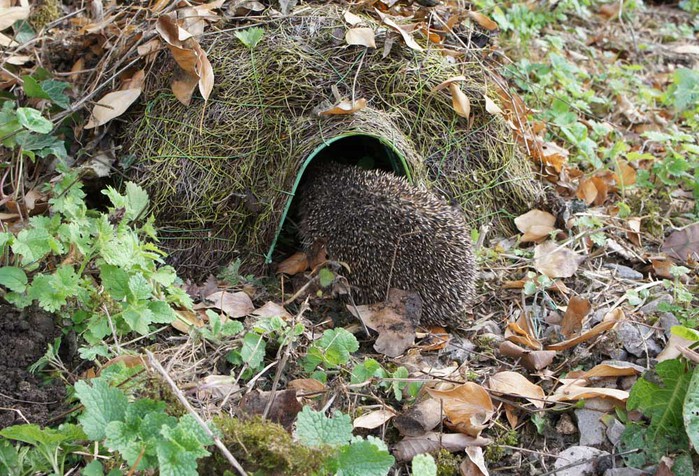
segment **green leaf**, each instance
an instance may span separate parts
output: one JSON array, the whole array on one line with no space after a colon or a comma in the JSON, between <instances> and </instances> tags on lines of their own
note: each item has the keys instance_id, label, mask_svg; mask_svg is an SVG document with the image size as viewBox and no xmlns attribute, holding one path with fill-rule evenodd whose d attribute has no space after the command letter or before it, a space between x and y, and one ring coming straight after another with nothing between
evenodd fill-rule
<instances>
[{"instance_id":1,"label":"green leaf","mask_svg":"<svg viewBox=\"0 0 699 476\"><path fill-rule=\"evenodd\" d=\"M176 427L172 428L163 425L160 432L162 436L158 443L157 450L159 471L161 476L198 476L196 459L209 456L209 452L203 447L214 443L197 423L191 415L184 415Z\"/></svg>"},{"instance_id":2,"label":"green leaf","mask_svg":"<svg viewBox=\"0 0 699 476\"><path fill-rule=\"evenodd\" d=\"M695 449L699 448L699 371L699 367L695 367L687 389L687 391L683 407L683 416L686 433Z\"/></svg>"},{"instance_id":3,"label":"green leaf","mask_svg":"<svg viewBox=\"0 0 699 476\"><path fill-rule=\"evenodd\" d=\"M340 450L337 458L338 462L338 469L336 475L341 476L386 476L395 462L394 457L385 450L380 449L369 441L364 441L354 442L351 445L343 446Z\"/></svg>"},{"instance_id":4,"label":"green leaf","mask_svg":"<svg viewBox=\"0 0 699 476\"><path fill-rule=\"evenodd\" d=\"M303 364L304 368L307 372L313 371L317 365L322 363L328 368L332 368L346 364L349 360L350 354L358 350L359 346L358 342L353 334L342 328L325 330L323 336L308 349L307 354Z\"/></svg>"},{"instance_id":5,"label":"green leaf","mask_svg":"<svg viewBox=\"0 0 699 476\"><path fill-rule=\"evenodd\" d=\"M6 266L1 268L0 269L0 284L10 290L19 293L24 292L28 283L28 279L24 271L20 268L12 266Z\"/></svg>"},{"instance_id":6,"label":"green leaf","mask_svg":"<svg viewBox=\"0 0 699 476\"><path fill-rule=\"evenodd\" d=\"M11 247L12 251L17 255L21 256L21 263L27 265L39 260L51 251L50 241L51 237L45 228L38 228L34 227L20 231Z\"/></svg>"},{"instance_id":7,"label":"green leaf","mask_svg":"<svg viewBox=\"0 0 699 476\"><path fill-rule=\"evenodd\" d=\"M6 440L0 440L0 476L13 476L21 474L20 471L20 466L18 450Z\"/></svg>"},{"instance_id":8,"label":"green leaf","mask_svg":"<svg viewBox=\"0 0 699 476\"><path fill-rule=\"evenodd\" d=\"M249 332L244 336L242 348L238 351L239 353L240 363L247 363L251 369L256 369L261 368L263 363L266 352L266 343L261 335Z\"/></svg>"},{"instance_id":9,"label":"green leaf","mask_svg":"<svg viewBox=\"0 0 699 476\"><path fill-rule=\"evenodd\" d=\"M94 460L83 468L81 472L81 476L104 476L104 472L102 463L98 460Z\"/></svg>"},{"instance_id":10,"label":"green leaf","mask_svg":"<svg viewBox=\"0 0 699 476\"><path fill-rule=\"evenodd\" d=\"M235 35L246 47L250 49L254 49L262 38L264 34L264 30L258 27L248 28L248 29L236 32Z\"/></svg>"},{"instance_id":11,"label":"green leaf","mask_svg":"<svg viewBox=\"0 0 699 476\"><path fill-rule=\"evenodd\" d=\"M127 397L121 390L111 387L105 382L99 379L93 379L91 385L84 381L79 381L74 384L75 392L85 409L78 418L88 438L93 441L102 441L106 436L105 429L110 422L124 420L128 403Z\"/></svg>"},{"instance_id":12,"label":"green leaf","mask_svg":"<svg viewBox=\"0 0 699 476\"><path fill-rule=\"evenodd\" d=\"M639 410L651 420L646 436L646 443L653 445L664 439L663 443L672 443L680 447L686 447L687 441L687 436L684 430L683 417L683 405L692 375L688 370L686 364L679 360L674 359L661 362L655 367L654 375L646 375L635 383L631 390L627 403L627 410Z\"/></svg>"},{"instance_id":13,"label":"green leaf","mask_svg":"<svg viewBox=\"0 0 699 476\"><path fill-rule=\"evenodd\" d=\"M177 317L175 313L168 303L164 301L150 301L147 306L152 313L151 322L156 323L168 324L174 321ZM242 331L242 324L241 329Z\"/></svg>"},{"instance_id":14,"label":"green leaf","mask_svg":"<svg viewBox=\"0 0 699 476\"><path fill-rule=\"evenodd\" d=\"M99 267L100 271L101 284L114 300L120 301L126 299L130 291L129 284L129 277L128 273L119 267L107 264L104 264Z\"/></svg>"},{"instance_id":15,"label":"green leaf","mask_svg":"<svg viewBox=\"0 0 699 476\"><path fill-rule=\"evenodd\" d=\"M325 288L331 285L335 277L334 273L330 270L326 268L322 268L319 273L319 282L321 287Z\"/></svg>"},{"instance_id":16,"label":"green leaf","mask_svg":"<svg viewBox=\"0 0 699 476\"><path fill-rule=\"evenodd\" d=\"M62 307L67 304L67 299L78 295L81 290L79 282L80 278L71 265L62 265L51 275L39 275L35 277L28 291L28 295L31 299L36 300L43 309L50 312L56 312Z\"/></svg>"},{"instance_id":17,"label":"green leaf","mask_svg":"<svg viewBox=\"0 0 699 476\"><path fill-rule=\"evenodd\" d=\"M437 476L437 468L436 463L433 457L429 454L420 454L415 456L412 461L412 476Z\"/></svg>"},{"instance_id":18,"label":"green leaf","mask_svg":"<svg viewBox=\"0 0 699 476\"><path fill-rule=\"evenodd\" d=\"M312 410L309 406L305 406L301 412L297 415L296 428L294 435L302 444L313 447L346 445L352 439L352 426L350 417L337 411L332 418L326 417L323 413Z\"/></svg>"},{"instance_id":19,"label":"green leaf","mask_svg":"<svg viewBox=\"0 0 699 476\"><path fill-rule=\"evenodd\" d=\"M33 108L21 107L16 110L17 119L22 126L29 130L43 134L47 134L51 132L53 128L53 123L41 115L41 112Z\"/></svg>"},{"instance_id":20,"label":"green leaf","mask_svg":"<svg viewBox=\"0 0 699 476\"><path fill-rule=\"evenodd\" d=\"M18 145L22 146L23 152L32 151L36 151L37 156L44 158L50 155L54 155L59 158L66 158L67 154L64 141L50 134L39 134L28 131L22 131L16 134L15 139Z\"/></svg>"},{"instance_id":21,"label":"green leaf","mask_svg":"<svg viewBox=\"0 0 699 476\"><path fill-rule=\"evenodd\" d=\"M683 326L676 325L671 327L671 333L680 337L687 340L694 341L699 341L699 331Z\"/></svg>"},{"instance_id":22,"label":"green leaf","mask_svg":"<svg viewBox=\"0 0 699 476\"><path fill-rule=\"evenodd\" d=\"M132 182L127 182L126 187L126 218L132 221L142 216L143 212L147 209L149 202L149 198L147 192L138 185Z\"/></svg>"},{"instance_id":23,"label":"green leaf","mask_svg":"<svg viewBox=\"0 0 699 476\"><path fill-rule=\"evenodd\" d=\"M153 314L145 304L140 303L136 305L129 305L121 314L121 316L130 329L142 335L147 335L150 331L150 325L152 322Z\"/></svg>"}]
</instances>

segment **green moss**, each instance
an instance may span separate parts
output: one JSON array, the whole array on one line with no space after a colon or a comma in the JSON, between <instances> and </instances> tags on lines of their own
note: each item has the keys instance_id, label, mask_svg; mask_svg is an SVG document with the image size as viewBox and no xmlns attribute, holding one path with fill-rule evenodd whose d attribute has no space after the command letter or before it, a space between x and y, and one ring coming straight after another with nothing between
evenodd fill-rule
<instances>
[{"instance_id":1,"label":"green moss","mask_svg":"<svg viewBox=\"0 0 699 476\"><path fill-rule=\"evenodd\" d=\"M495 437L494 442L486 447L484 457L486 462L493 462L500 461L505 455L506 448L500 445L513 446L518 446L519 442L519 436L517 432L513 430L509 430L502 433Z\"/></svg>"},{"instance_id":2,"label":"green moss","mask_svg":"<svg viewBox=\"0 0 699 476\"><path fill-rule=\"evenodd\" d=\"M437 476L455 476L461 474L459 469L462 459L456 456L445 449L441 449L436 455L437 471Z\"/></svg>"},{"instance_id":3,"label":"green moss","mask_svg":"<svg viewBox=\"0 0 699 476\"><path fill-rule=\"evenodd\" d=\"M39 31L47 25L61 17L62 13L61 8L61 2L58 0L44 0L33 8L28 19L31 26L37 31Z\"/></svg>"},{"instance_id":4,"label":"green moss","mask_svg":"<svg viewBox=\"0 0 699 476\"><path fill-rule=\"evenodd\" d=\"M329 450L309 448L294 442L291 436L282 426L256 418L249 420L243 420L227 416L214 418L214 423L223 435L223 442L248 473L256 473L268 475L314 475L325 474L323 467L330 455ZM202 461L199 468L199 474L214 474L218 475L233 474L230 464L216 451L212 456Z\"/></svg>"}]
</instances>

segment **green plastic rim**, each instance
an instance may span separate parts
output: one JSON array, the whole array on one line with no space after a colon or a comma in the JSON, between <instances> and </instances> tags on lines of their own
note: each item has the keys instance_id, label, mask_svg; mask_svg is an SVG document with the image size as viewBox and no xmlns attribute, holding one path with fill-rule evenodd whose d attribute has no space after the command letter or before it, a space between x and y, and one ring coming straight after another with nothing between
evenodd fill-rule
<instances>
[{"instance_id":1,"label":"green plastic rim","mask_svg":"<svg viewBox=\"0 0 699 476\"><path fill-rule=\"evenodd\" d=\"M403 154L388 140L382 137L364 133L345 133L334 137L325 141L313 150L303 162L296 176L291 192L286 192L289 196L282 214L273 240L269 250L265 256L265 264L270 264L272 261L272 256L297 190L304 173L308 166L316 157L321 152L335 142L352 137L366 137L378 141L384 148L388 162L395 173L405 177L412 183L412 177L410 169Z\"/></svg>"}]
</instances>

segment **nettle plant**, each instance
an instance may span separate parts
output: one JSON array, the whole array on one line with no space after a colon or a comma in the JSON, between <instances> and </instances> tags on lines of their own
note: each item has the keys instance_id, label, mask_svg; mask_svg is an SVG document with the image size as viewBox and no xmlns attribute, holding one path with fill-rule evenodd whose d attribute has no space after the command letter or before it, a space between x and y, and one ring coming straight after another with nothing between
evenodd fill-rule
<instances>
[{"instance_id":1,"label":"nettle plant","mask_svg":"<svg viewBox=\"0 0 699 476\"><path fill-rule=\"evenodd\" d=\"M98 346L106 336L121 336L131 332L145 335L153 331L153 324L171 323L177 317L172 306L191 307L191 298L177 285L178 279L174 269L163 264L164 253L152 242L157 240L152 217L141 219L148 207L148 198L145 191L133 183L126 183L124 195L109 186L104 192L112 204L106 213L88 210L77 172L61 167L62 176L51 189L50 216L37 216L30 218L26 227L15 236L7 232L0 233L0 249L7 265L0 268L0 292L7 301L20 308L36 303L39 307L62 318L93 347L81 350L83 358L107 354L106 346Z\"/></svg>"}]
</instances>

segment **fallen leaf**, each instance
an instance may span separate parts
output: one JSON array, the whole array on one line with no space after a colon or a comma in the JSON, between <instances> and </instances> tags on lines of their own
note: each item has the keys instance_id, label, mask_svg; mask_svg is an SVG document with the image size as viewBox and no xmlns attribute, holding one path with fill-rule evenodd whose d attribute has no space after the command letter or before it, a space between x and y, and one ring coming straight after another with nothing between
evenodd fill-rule
<instances>
[{"instance_id":1,"label":"fallen leaf","mask_svg":"<svg viewBox=\"0 0 699 476\"><path fill-rule=\"evenodd\" d=\"M116 91L107 94L98 101L95 105L90 118L84 129L90 129L102 125L124 113L138 98L142 91L140 87L139 88Z\"/></svg>"},{"instance_id":2,"label":"fallen leaf","mask_svg":"<svg viewBox=\"0 0 699 476\"><path fill-rule=\"evenodd\" d=\"M590 205L596 200L598 193L597 188L594 183L591 179L585 179L580 181L576 193L576 197L584 201L586 205Z\"/></svg>"},{"instance_id":3,"label":"fallen leaf","mask_svg":"<svg viewBox=\"0 0 699 476\"><path fill-rule=\"evenodd\" d=\"M567 307L566 311L561 323L561 334L567 339L578 334L582 330L583 320L589 313L592 307L589 300L575 296L572 296Z\"/></svg>"},{"instance_id":4,"label":"fallen leaf","mask_svg":"<svg viewBox=\"0 0 699 476\"><path fill-rule=\"evenodd\" d=\"M504 341L499 345L499 350L502 355L515 359L519 359L521 364L529 371L538 371L546 367L552 363L557 353L555 351L543 350L531 350L522 348L509 341Z\"/></svg>"},{"instance_id":5,"label":"fallen leaf","mask_svg":"<svg viewBox=\"0 0 699 476\"><path fill-rule=\"evenodd\" d=\"M499 106L491 99L488 96L484 95L485 101L485 107L487 112L493 115L499 114L503 114L503 112Z\"/></svg>"},{"instance_id":6,"label":"fallen leaf","mask_svg":"<svg viewBox=\"0 0 699 476\"><path fill-rule=\"evenodd\" d=\"M254 310L251 314L256 316L265 318L270 317L281 317L285 319L290 319L292 316L286 310L282 305L269 301L259 308Z\"/></svg>"},{"instance_id":7,"label":"fallen leaf","mask_svg":"<svg viewBox=\"0 0 699 476\"><path fill-rule=\"evenodd\" d=\"M629 231L626 232L627 239L631 242L637 247L641 247L641 237L640 232L641 222L641 218L635 217L627 219L627 223Z\"/></svg>"},{"instance_id":8,"label":"fallen leaf","mask_svg":"<svg viewBox=\"0 0 699 476\"><path fill-rule=\"evenodd\" d=\"M443 448L451 452L456 452L461 451L470 446L485 446L491 444L492 440L481 437L472 437L461 433L447 434L440 432L431 432L418 437L407 437L400 441L395 445L392 453L398 461L409 461L418 454L435 452Z\"/></svg>"},{"instance_id":9,"label":"fallen leaf","mask_svg":"<svg viewBox=\"0 0 699 476\"><path fill-rule=\"evenodd\" d=\"M580 343L588 340L612 328L621 320L625 318L623 312L618 308L606 315L602 322L578 336L558 343L546 346L546 350L554 350L559 351L568 349Z\"/></svg>"},{"instance_id":10,"label":"fallen leaf","mask_svg":"<svg viewBox=\"0 0 699 476\"><path fill-rule=\"evenodd\" d=\"M550 235L550 233L556 230L555 226L556 218L551 213L536 209L532 209L526 213L515 218L514 222L519 231L523 233L521 240L523 242L528 242L537 241Z\"/></svg>"},{"instance_id":11,"label":"fallen leaf","mask_svg":"<svg viewBox=\"0 0 699 476\"><path fill-rule=\"evenodd\" d=\"M326 390L326 386L321 382L317 380L313 379L296 379L291 381L287 383L287 388L295 390L299 393L304 393L313 394L323 392Z\"/></svg>"},{"instance_id":12,"label":"fallen leaf","mask_svg":"<svg viewBox=\"0 0 699 476\"><path fill-rule=\"evenodd\" d=\"M542 345L537 338L533 335L529 321L526 315L521 315L516 322L508 322L505 332L505 338L509 341L523 345L535 350L541 349Z\"/></svg>"},{"instance_id":13,"label":"fallen leaf","mask_svg":"<svg viewBox=\"0 0 699 476\"><path fill-rule=\"evenodd\" d=\"M576 272L582 258L570 249L563 247L552 241L548 241L536 246L534 250L534 268L541 273L551 278L565 278L573 276Z\"/></svg>"},{"instance_id":14,"label":"fallen leaf","mask_svg":"<svg viewBox=\"0 0 699 476\"><path fill-rule=\"evenodd\" d=\"M680 230L675 231L668 236L664 241L661 250L669 256L680 261L685 262L689 260L699 260L699 223L695 223Z\"/></svg>"},{"instance_id":15,"label":"fallen leaf","mask_svg":"<svg viewBox=\"0 0 699 476\"><path fill-rule=\"evenodd\" d=\"M364 20L360 17L359 16L354 14L349 11L345 11L343 16L344 16L345 21L352 26L355 26L360 24L364 22Z\"/></svg>"},{"instance_id":16,"label":"fallen leaf","mask_svg":"<svg viewBox=\"0 0 699 476\"><path fill-rule=\"evenodd\" d=\"M464 449L467 456L460 465L460 472L461 476L490 476L484 459L483 451L481 447L468 447Z\"/></svg>"},{"instance_id":17,"label":"fallen leaf","mask_svg":"<svg viewBox=\"0 0 699 476\"><path fill-rule=\"evenodd\" d=\"M198 84L199 78L193 74L182 72L171 82L171 87L174 95L180 102L186 106L191 103L192 95Z\"/></svg>"},{"instance_id":18,"label":"fallen leaf","mask_svg":"<svg viewBox=\"0 0 699 476\"><path fill-rule=\"evenodd\" d=\"M292 428L297 415L301 411L303 407L296 397L296 391L291 389L276 391L262 391L255 389L243 396L237 411L249 416L262 416L267 410L267 419L284 427L288 430Z\"/></svg>"},{"instance_id":19,"label":"fallen leaf","mask_svg":"<svg viewBox=\"0 0 699 476\"><path fill-rule=\"evenodd\" d=\"M467 79L464 75L460 75L458 76L451 77L431 89L431 92L436 92L451 86L451 84L455 82L466 81Z\"/></svg>"},{"instance_id":20,"label":"fallen leaf","mask_svg":"<svg viewBox=\"0 0 699 476\"><path fill-rule=\"evenodd\" d=\"M252 313L254 306L249 296L243 292L237 292L233 293L226 291L217 291L204 298L212 304L198 304L194 309L203 308L213 308L218 309L233 318L237 318L244 317Z\"/></svg>"},{"instance_id":21,"label":"fallen leaf","mask_svg":"<svg viewBox=\"0 0 699 476\"><path fill-rule=\"evenodd\" d=\"M175 310L177 317L171 324L173 328L183 333L189 333L191 327L203 327L205 324L203 320L202 320L197 313L187 310Z\"/></svg>"},{"instance_id":22,"label":"fallen leaf","mask_svg":"<svg viewBox=\"0 0 699 476\"><path fill-rule=\"evenodd\" d=\"M368 47L372 48L376 48L374 29L370 28L361 28L353 28L348 30L345 36L345 40L347 44L352 45L356 45Z\"/></svg>"},{"instance_id":23,"label":"fallen leaf","mask_svg":"<svg viewBox=\"0 0 699 476\"><path fill-rule=\"evenodd\" d=\"M485 29L491 31L498 29L498 24L494 21L485 15L476 11L470 10L467 15L480 26Z\"/></svg>"},{"instance_id":24,"label":"fallen leaf","mask_svg":"<svg viewBox=\"0 0 699 476\"><path fill-rule=\"evenodd\" d=\"M347 115L352 114L359 111L363 109L367 106L367 99L361 98L353 102L348 99L343 99L337 104L329 108L318 113L320 115Z\"/></svg>"},{"instance_id":25,"label":"fallen leaf","mask_svg":"<svg viewBox=\"0 0 699 476\"><path fill-rule=\"evenodd\" d=\"M293 276L304 271L308 269L309 265L308 260L306 253L302 252L296 252L291 256L280 263L278 267L276 272L285 274Z\"/></svg>"},{"instance_id":26,"label":"fallen leaf","mask_svg":"<svg viewBox=\"0 0 699 476\"><path fill-rule=\"evenodd\" d=\"M629 397L629 392L622 390L611 388L606 388L588 387L573 383L568 383L557 389L555 393L547 398L549 402L572 401L595 398L610 398L624 403Z\"/></svg>"},{"instance_id":27,"label":"fallen leaf","mask_svg":"<svg viewBox=\"0 0 699 476\"><path fill-rule=\"evenodd\" d=\"M439 425L443 419L441 403L433 398L426 398L393 419L393 426L404 436L420 436L433 429Z\"/></svg>"},{"instance_id":28,"label":"fallen leaf","mask_svg":"<svg viewBox=\"0 0 699 476\"><path fill-rule=\"evenodd\" d=\"M568 373L566 377L568 379L585 379L609 377L631 376L638 375L643 372L644 368L638 365L628 362L620 362L615 364L607 363L599 364L586 371L573 371Z\"/></svg>"},{"instance_id":29,"label":"fallen leaf","mask_svg":"<svg viewBox=\"0 0 699 476\"><path fill-rule=\"evenodd\" d=\"M369 305L353 306L348 303L347 307L354 316L362 320L365 325L379 334L374 345L375 351L390 357L397 357L403 354L414 343L415 337L415 329L414 322L418 322L422 304L417 294L391 288L388 301Z\"/></svg>"},{"instance_id":30,"label":"fallen leaf","mask_svg":"<svg viewBox=\"0 0 699 476\"><path fill-rule=\"evenodd\" d=\"M427 392L434 398L442 401L442 408L450 423L460 432L476 438L487 426L486 423L493 417L494 407L489 394L482 386L472 382L467 382L447 391L427 388Z\"/></svg>"},{"instance_id":31,"label":"fallen leaf","mask_svg":"<svg viewBox=\"0 0 699 476\"><path fill-rule=\"evenodd\" d=\"M394 21L386 15L381 12L377 9L375 9L378 15L381 19L383 23L392 28L400 34L408 47L414 50L419 51L425 51L416 41L412 36Z\"/></svg>"},{"instance_id":32,"label":"fallen leaf","mask_svg":"<svg viewBox=\"0 0 699 476\"><path fill-rule=\"evenodd\" d=\"M630 186L636 184L637 174L636 170L632 167L624 160L619 159L616 164L617 172L614 176L614 178L618 186L622 188Z\"/></svg>"},{"instance_id":33,"label":"fallen leaf","mask_svg":"<svg viewBox=\"0 0 699 476\"><path fill-rule=\"evenodd\" d=\"M26 6L15 6L13 7L6 7L0 8L0 31L4 30L12 26L16 22L20 20L24 20L28 18L30 13L30 7Z\"/></svg>"},{"instance_id":34,"label":"fallen leaf","mask_svg":"<svg viewBox=\"0 0 699 476\"><path fill-rule=\"evenodd\" d=\"M375 429L383 425L397 415L391 408L386 408L374 411L373 411L356 418L353 422L353 428Z\"/></svg>"},{"instance_id":35,"label":"fallen leaf","mask_svg":"<svg viewBox=\"0 0 699 476\"><path fill-rule=\"evenodd\" d=\"M693 44L681 44L679 45L675 45L670 48L674 53L683 54L687 54L699 56L699 45Z\"/></svg>"},{"instance_id":36,"label":"fallen leaf","mask_svg":"<svg viewBox=\"0 0 699 476\"><path fill-rule=\"evenodd\" d=\"M498 393L525 398L531 402L535 407L540 409L544 407L545 403L545 393L541 387L532 383L525 377L517 372L505 371L496 373L496 374L490 377L488 386L490 390Z\"/></svg>"},{"instance_id":37,"label":"fallen leaf","mask_svg":"<svg viewBox=\"0 0 699 476\"><path fill-rule=\"evenodd\" d=\"M452 105L456 113L460 116L466 118L470 117L470 101L460 88L457 83L451 83L449 87L452 97Z\"/></svg>"},{"instance_id":38,"label":"fallen leaf","mask_svg":"<svg viewBox=\"0 0 699 476\"><path fill-rule=\"evenodd\" d=\"M229 375L208 375L199 381L194 388L197 398L201 400L211 399L222 400L227 398L232 394L240 391L240 387L236 382L236 377Z\"/></svg>"}]
</instances>

